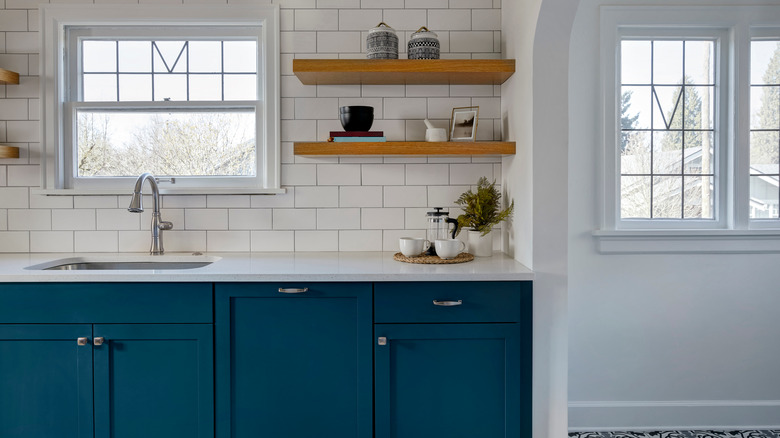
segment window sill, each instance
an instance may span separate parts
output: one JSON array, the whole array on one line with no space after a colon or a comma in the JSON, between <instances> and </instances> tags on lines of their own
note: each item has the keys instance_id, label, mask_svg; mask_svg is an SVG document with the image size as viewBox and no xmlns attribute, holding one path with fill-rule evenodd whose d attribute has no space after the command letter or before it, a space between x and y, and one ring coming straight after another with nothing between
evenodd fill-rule
<instances>
[{"instance_id":1,"label":"window sill","mask_svg":"<svg viewBox=\"0 0 780 438\"><path fill-rule=\"evenodd\" d=\"M262 188L181 188L171 189L159 188L160 195L270 195L285 194L288 190L285 188L274 189L270 188L266 189ZM128 185L127 189L106 189L102 190L82 189L31 189L32 195L57 196L93 196L116 195L128 195L132 194L133 187Z\"/></svg>"},{"instance_id":2,"label":"window sill","mask_svg":"<svg viewBox=\"0 0 780 438\"><path fill-rule=\"evenodd\" d=\"M596 230L591 233L596 241L598 252L604 254L638 254L703 253L780 253L780 229L776 230Z\"/></svg>"}]
</instances>

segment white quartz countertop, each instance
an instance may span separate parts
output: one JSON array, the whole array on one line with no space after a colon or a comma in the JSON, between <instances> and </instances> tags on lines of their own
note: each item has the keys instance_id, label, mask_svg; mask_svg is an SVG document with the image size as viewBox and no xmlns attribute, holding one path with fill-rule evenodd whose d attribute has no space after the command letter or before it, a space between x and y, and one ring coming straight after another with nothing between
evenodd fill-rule
<instances>
[{"instance_id":1,"label":"white quartz countertop","mask_svg":"<svg viewBox=\"0 0 780 438\"><path fill-rule=\"evenodd\" d=\"M478 257L467 263L430 265L405 263L393 260L393 252L303 252L273 253L253 252L249 253L207 253L194 255L190 253L167 253L162 256L151 257L146 254L102 254L86 253L38 254L0 254L0 282L262 282L277 281L372 282L403 281L522 281L533 280L533 271L502 253L497 252L491 257ZM69 271L30 269L30 266L40 265L49 266L51 261L62 260L66 262L89 261L145 261L150 259L167 261L216 260L210 265L192 269L158 270L151 269L133 270L73 270Z\"/></svg>"}]
</instances>

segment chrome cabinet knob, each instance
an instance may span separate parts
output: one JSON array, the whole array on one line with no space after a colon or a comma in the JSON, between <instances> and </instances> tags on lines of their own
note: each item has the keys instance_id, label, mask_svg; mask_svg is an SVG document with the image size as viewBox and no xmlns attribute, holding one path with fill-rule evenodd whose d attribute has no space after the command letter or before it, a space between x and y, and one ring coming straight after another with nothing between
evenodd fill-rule
<instances>
[{"instance_id":1,"label":"chrome cabinet knob","mask_svg":"<svg viewBox=\"0 0 780 438\"><path fill-rule=\"evenodd\" d=\"M77 340L77 345L79 346L83 346L87 345L88 341L88 338L86 337L78 337Z\"/></svg>"},{"instance_id":2,"label":"chrome cabinet knob","mask_svg":"<svg viewBox=\"0 0 780 438\"><path fill-rule=\"evenodd\" d=\"M387 338L385 337L378 337L377 343L381 346L387 345Z\"/></svg>"},{"instance_id":3,"label":"chrome cabinet knob","mask_svg":"<svg viewBox=\"0 0 780 438\"><path fill-rule=\"evenodd\" d=\"M93 341L94 345L99 346L103 344L104 342L104 338L102 337L95 337Z\"/></svg>"}]
</instances>

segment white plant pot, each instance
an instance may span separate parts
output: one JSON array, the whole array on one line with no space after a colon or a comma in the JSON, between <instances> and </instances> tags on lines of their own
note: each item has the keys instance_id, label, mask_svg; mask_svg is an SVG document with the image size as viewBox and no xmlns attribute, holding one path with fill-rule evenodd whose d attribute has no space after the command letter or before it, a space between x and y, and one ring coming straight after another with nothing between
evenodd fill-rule
<instances>
[{"instance_id":1,"label":"white plant pot","mask_svg":"<svg viewBox=\"0 0 780 438\"><path fill-rule=\"evenodd\" d=\"M479 257L488 257L493 255L493 239L492 232L487 234L486 236L482 236L480 231L468 230L468 252Z\"/></svg>"}]
</instances>

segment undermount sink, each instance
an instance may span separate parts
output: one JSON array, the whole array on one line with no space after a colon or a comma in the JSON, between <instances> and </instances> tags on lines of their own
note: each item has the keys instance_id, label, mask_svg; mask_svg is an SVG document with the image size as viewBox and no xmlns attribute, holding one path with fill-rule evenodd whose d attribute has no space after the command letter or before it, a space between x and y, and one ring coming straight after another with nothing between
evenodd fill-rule
<instances>
[{"instance_id":1,"label":"undermount sink","mask_svg":"<svg viewBox=\"0 0 780 438\"><path fill-rule=\"evenodd\" d=\"M54 260L24 268L30 270L150 270L177 270L201 268L207 266L220 259L219 257L196 255L198 256L110 256L76 257Z\"/></svg>"}]
</instances>

